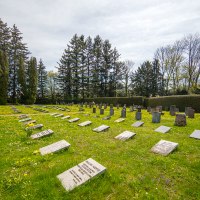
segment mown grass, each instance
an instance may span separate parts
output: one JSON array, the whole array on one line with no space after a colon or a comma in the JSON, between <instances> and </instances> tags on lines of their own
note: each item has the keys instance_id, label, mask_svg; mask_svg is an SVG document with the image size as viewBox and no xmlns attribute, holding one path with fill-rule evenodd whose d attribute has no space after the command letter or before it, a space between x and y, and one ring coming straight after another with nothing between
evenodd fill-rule
<instances>
[{"instance_id":1,"label":"mown grass","mask_svg":"<svg viewBox=\"0 0 200 200\"><path fill-rule=\"evenodd\" d=\"M71 112L59 111L54 109L44 108L50 113L42 113L24 106L16 106L23 114L27 114L38 123L44 124L42 130L51 129L55 132L52 136L36 140L32 140L28 137L23 124L17 121L20 114L14 114L10 106L0 106L0 142L1 160L0 165L1 187L0 199L10 200L17 199L78 199L104 199L108 200L127 199L200 199L200 141L190 138L189 135L196 129L200 129L200 114L196 114L194 119L187 119L187 127L178 127L174 126L174 118L165 112L160 124L155 124L151 123L151 115L144 110L142 112L142 119L145 123L143 127L135 128L130 125L135 122L135 113L127 111L127 117L125 121L121 123L113 123L119 117L121 109L115 109L115 115L109 120L102 120L103 116L109 115L109 107L100 118L94 118L90 108L85 108L83 113L79 113L77 106L70 107ZM56 176L64 171L91 157L108 169L105 173L70 192L66 192L59 181ZM161 139L179 143L178 149L166 157L150 152L151 147ZM62 139L68 141L71 145L70 149L51 155L41 156L38 152L39 148L48 145ZM124 142L114 139L114 137L127 129L136 133L134 138ZM81 118L80 121L73 123L49 115L54 112ZM172 128L169 133L165 134L158 133L153 130L161 125L171 126ZM100 133L93 132L92 129L102 124L109 125L110 129L106 132ZM92 120L92 125L85 127L80 127L76 125L87 120ZM31 133L39 132L39 130L35 130ZM84 113L91 114L85 117ZM99 115L99 108L97 112Z\"/></svg>"}]
</instances>

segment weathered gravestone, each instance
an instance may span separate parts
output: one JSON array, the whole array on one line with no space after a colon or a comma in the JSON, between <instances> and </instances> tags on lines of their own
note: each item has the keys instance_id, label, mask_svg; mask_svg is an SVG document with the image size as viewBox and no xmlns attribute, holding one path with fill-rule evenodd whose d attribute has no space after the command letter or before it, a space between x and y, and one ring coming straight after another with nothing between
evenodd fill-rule
<instances>
[{"instance_id":1,"label":"weathered gravestone","mask_svg":"<svg viewBox=\"0 0 200 200\"><path fill-rule=\"evenodd\" d=\"M70 120L67 121L71 123L74 122L79 121L81 119L79 118L74 118Z\"/></svg>"},{"instance_id":2,"label":"weathered gravestone","mask_svg":"<svg viewBox=\"0 0 200 200\"><path fill-rule=\"evenodd\" d=\"M191 107L185 107L185 113L187 117L188 115L188 110L193 108Z\"/></svg>"},{"instance_id":3,"label":"weathered gravestone","mask_svg":"<svg viewBox=\"0 0 200 200\"><path fill-rule=\"evenodd\" d=\"M140 112L136 112L135 117L136 120L141 120L142 118L142 113Z\"/></svg>"},{"instance_id":4,"label":"weathered gravestone","mask_svg":"<svg viewBox=\"0 0 200 200\"><path fill-rule=\"evenodd\" d=\"M27 125L32 123L36 123L36 120L31 120L27 122L24 122L24 125Z\"/></svg>"},{"instance_id":5,"label":"weathered gravestone","mask_svg":"<svg viewBox=\"0 0 200 200\"><path fill-rule=\"evenodd\" d=\"M115 122L119 123L125 120L124 118L120 118L114 121Z\"/></svg>"},{"instance_id":6,"label":"weathered gravestone","mask_svg":"<svg viewBox=\"0 0 200 200\"><path fill-rule=\"evenodd\" d=\"M195 112L195 110L191 108L189 108L188 111L188 118L194 118Z\"/></svg>"},{"instance_id":7,"label":"weathered gravestone","mask_svg":"<svg viewBox=\"0 0 200 200\"><path fill-rule=\"evenodd\" d=\"M124 107L121 112L121 118L126 118L126 108Z\"/></svg>"},{"instance_id":8,"label":"weathered gravestone","mask_svg":"<svg viewBox=\"0 0 200 200\"><path fill-rule=\"evenodd\" d=\"M196 139L200 139L200 130L196 130L189 136Z\"/></svg>"},{"instance_id":9,"label":"weathered gravestone","mask_svg":"<svg viewBox=\"0 0 200 200\"><path fill-rule=\"evenodd\" d=\"M138 121L133 124L131 125L134 127L139 127L143 125L145 123L141 121Z\"/></svg>"},{"instance_id":10,"label":"weathered gravestone","mask_svg":"<svg viewBox=\"0 0 200 200\"><path fill-rule=\"evenodd\" d=\"M133 112L134 111L134 107L132 106L130 106L130 112Z\"/></svg>"},{"instance_id":11,"label":"weathered gravestone","mask_svg":"<svg viewBox=\"0 0 200 200\"><path fill-rule=\"evenodd\" d=\"M28 129L32 130L42 128L43 126L43 124L37 124L33 126L30 126Z\"/></svg>"},{"instance_id":12,"label":"weathered gravestone","mask_svg":"<svg viewBox=\"0 0 200 200\"><path fill-rule=\"evenodd\" d=\"M161 113L159 112L152 112L152 123L160 123L161 115Z\"/></svg>"},{"instance_id":13,"label":"weathered gravestone","mask_svg":"<svg viewBox=\"0 0 200 200\"><path fill-rule=\"evenodd\" d=\"M31 118L27 118L19 120L19 122L26 122L31 120Z\"/></svg>"},{"instance_id":14,"label":"weathered gravestone","mask_svg":"<svg viewBox=\"0 0 200 200\"><path fill-rule=\"evenodd\" d=\"M86 126L87 126L93 123L90 121L86 121L84 122L83 122L79 124L77 125L79 126L83 126L81 127Z\"/></svg>"},{"instance_id":15,"label":"weathered gravestone","mask_svg":"<svg viewBox=\"0 0 200 200\"><path fill-rule=\"evenodd\" d=\"M53 135L53 131L50 129L43 131L30 136L32 139L36 139L51 135L52 133Z\"/></svg>"},{"instance_id":16,"label":"weathered gravestone","mask_svg":"<svg viewBox=\"0 0 200 200\"><path fill-rule=\"evenodd\" d=\"M114 109L112 108L110 108L110 116L113 116L114 114Z\"/></svg>"},{"instance_id":17,"label":"weathered gravestone","mask_svg":"<svg viewBox=\"0 0 200 200\"><path fill-rule=\"evenodd\" d=\"M176 126L186 126L187 122L186 124L186 115L184 114L176 114L175 123Z\"/></svg>"},{"instance_id":18,"label":"weathered gravestone","mask_svg":"<svg viewBox=\"0 0 200 200\"><path fill-rule=\"evenodd\" d=\"M96 108L94 106L93 111L93 113L96 113Z\"/></svg>"},{"instance_id":19,"label":"weathered gravestone","mask_svg":"<svg viewBox=\"0 0 200 200\"><path fill-rule=\"evenodd\" d=\"M100 115L103 115L104 113L104 109L101 108L100 111Z\"/></svg>"},{"instance_id":20,"label":"weathered gravestone","mask_svg":"<svg viewBox=\"0 0 200 200\"><path fill-rule=\"evenodd\" d=\"M61 150L62 150L66 149L70 147L70 144L64 140L62 140L57 142L56 142L47 146L40 148L39 150L42 156L43 155L44 155L57 152Z\"/></svg>"},{"instance_id":21,"label":"weathered gravestone","mask_svg":"<svg viewBox=\"0 0 200 200\"><path fill-rule=\"evenodd\" d=\"M134 133L129 131L125 131L123 132L114 138L116 139L124 141L131 138L137 134Z\"/></svg>"},{"instance_id":22,"label":"weathered gravestone","mask_svg":"<svg viewBox=\"0 0 200 200\"><path fill-rule=\"evenodd\" d=\"M162 106L156 106L156 110L157 112L161 112L162 114Z\"/></svg>"},{"instance_id":23,"label":"weathered gravestone","mask_svg":"<svg viewBox=\"0 0 200 200\"><path fill-rule=\"evenodd\" d=\"M110 128L110 127L106 125L102 125L94 129L93 130L93 131L98 132L106 131L106 130Z\"/></svg>"},{"instance_id":24,"label":"weathered gravestone","mask_svg":"<svg viewBox=\"0 0 200 200\"><path fill-rule=\"evenodd\" d=\"M137 107L138 111L136 112L141 112L141 108L142 110L141 106L139 106Z\"/></svg>"},{"instance_id":25,"label":"weathered gravestone","mask_svg":"<svg viewBox=\"0 0 200 200\"><path fill-rule=\"evenodd\" d=\"M58 115L58 113L57 113L53 113L49 115L54 116Z\"/></svg>"},{"instance_id":26,"label":"weathered gravestone","mask_svg":"<svg viewBox=\"0 0 200 200\"><path fill-rule=\"evenodd\" d=\"M161 126L156 129L154 130L157 132L163 133L167 133L171 128L172 127L163 126Z\"/></svg>"},{"instance_id":27,"label":"weathered gravestone","mask_svg":"<svg viewBox=\"0 0 200 200\"><path fill-rule=\"evenodd\" d=\"M83 184L94 177L105 172L106 168L91 158L90 158L83 162L82 162L74 167L58 175L57 177L61 182L61 183L66 190L69 191L70 191L79 186Z\"/></svg>"},{"instance_id":28,"label":"weathered gravestone","mask_svg":"<svg viewBox=\"0 0 200 200\"><path fill-rule=\"evenodd\" d=\"M160 154L166 156L172 152L173 150L177 148L178 144L179 143L176 143L164 140L160 140L157 144L153 146L151 150L152 152Z\"/></svg>"},{"instance_id":29,"label":"weathered gravestone","mask_svg":"<svg viewBox=\"0 0 200 200\"><path fill-rule=\"evenodd\" d=\"M55 116L53 117L63 117L65 115L63 114L59 114Z\"/></svg>"},{"instance_id":30,"label":"weathered gravestone","mask_svg":"<svg viewBox=\"0 0 200 200\"><path fill-rule=\"evenodd\" d=\"M176 106L175 105L171 105L170 108L170 114L171 116L175 116L176 112Z\"/></svg>"},{"instance_id":31,"label":"weathered gravestone","mask_svg":"<svg viewBox=\"0 0 200 200\"><path fill-rule=\"evenodd\" d=\"M24 114L22 115L20 115L19 118L20 119L28 118L28 115Z\"/></svg>"},{"instance_id":32,"label":"weathered gravestone","mask_svg":"<svg viewBox=\"0 0 200 200\"><path fill-rule=\"evenodd\" d=\"M70 118L69 114L68 116L65 116L60 119L69 119Z\"/></svg>"},{"instance_id":33,"label":"weathered gravestone","mask_svg":"<svg viewBox=\"0 0 200 200\"><path fill-rule=\"evenodd\" d=\"M108 120L112 117L110 116L106 116L101 119L105 120Z\"/></svg>"}]
</instances>

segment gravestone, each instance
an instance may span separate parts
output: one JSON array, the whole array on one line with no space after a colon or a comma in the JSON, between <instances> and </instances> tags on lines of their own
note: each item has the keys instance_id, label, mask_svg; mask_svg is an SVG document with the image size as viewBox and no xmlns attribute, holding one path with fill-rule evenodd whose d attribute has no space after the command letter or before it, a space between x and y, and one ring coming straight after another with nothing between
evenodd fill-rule
<instances>
[{"instance_id":1,"label":"gravestone","mask_svg":"<svg viewBox=\"0 0 200 200\"><path fill-rule=\"evenodd\" d=\"M140 111L141 113L141 106L139 106L137 108L139 113Z\"/></svg>"},{"instance_id":2,"label":"gravestone","mask_svg":"<svg viewBox=\"0 0 200 200\"><path fill-rule=\"evenodd\" d=\"M119 104L117 104L117 109L119 109Z\"/></svg>"},{"instance_id":3,"label":"gravestone","mask_svg":"<svg viewBox=\"0 0 200 200\"><path fill-rule=\"evenodd\" d=\"M115 122L119 123L125 120L124 118L120 118L114 121Z\"/></svg>"},{"instance_id":4,"label":"gravestone","mask_svg":"<svg viewBox=\"0 0 200 200\"><path fill-rule=\"evenodd\" d=\"M43 127L43 124L37 124L33 126L31 126L27 129L33 130L38 129Z\"/></svg>"},{"instance_id":5,"label":"gravestone","mask_svg":"<svg viewBox=\"0 0 200 200\"><path fill-rule=\"evenodd\" d=\"M175 116L176 112L176 106L175 105L171 105L170 108L170 114L171 116Z\"/></svg>"},{"instance_id":6,"label":"gravestone","mask_svg":"<svg viewBox=\"0 0 200 200\"><path fill-rule=\"evenodd\" d=\"M134 133L129 131L125 131L123 132L114 138L117 139L124 141L131 138L137 134Z\"/></svg>"},{"instance_id":7,"label":"gravestone","mask_svg":"<svg viewBox=\"0 0 200 200\"><path fill-rule=\"evenodd\" d=\"M130 112L133 112L134 111L134 107L132 106L130 106Z\"/></svg>"},{"instance_id":8,"label":"gravestone","mask_svg":"<svg viewBox=\"0 0 200 200\"><path fill-rule=\"evenodd\" d=\"M195 110L191 108L189 108L188 111L188 118L194 118Z\"/></svg>"},{"instance_id":9,"label":"gravestone","mask_svg":"<svg viewBox=\"0 0 200 200\"><path fill-rule=\"evenodd\" d=\"M31 120L31 118L27 118L19 120L19 122L26 122Z\"/></svg>"},{"instance_id":10,"label":"gravestone","mask_svg":"<svg viewBox=\"0 0 200 200\"><path fill-rule=\"evenodd\" d=\"M24 125L27 125L31 123L36 123L36 120L30 120L32 121L24 122Z\"/></svg>"},{"instance_id":11,"label":"gravestone","mask_svg":"<svg viewBox=\"0 0 200 200\"><path fill-rule=\"evenodd\" d=\"M186 120L186 115L184 114L176 114L175 123L176 126L186 126L187 125Z\"/></svg>"},{"instance_id":12,"label":"gravestone","mask_svg":"<svg viewBox=\"0 0 200 200\"><path fill-rule=\"evenodd\" d=\"M151 107L147 107L147 112L151 112Z\"/></svg>"},{"instance_id":13,"label":"gravestone","mask_svg":"<svg viewBox=\"0 0 200 200\"><path fill-rule=\"evenodd\" d=\"M104 113L104 109L101 108L100 111L100 115L103 115Z\"/></svg>"},{"instance_id":14,"label":"gravestone","mask_svg":"<svg viewBox=\"0 0 200 200\"><path fill-rule=\"evenodd\" d=\"M141 121L138 121L133 124L131 125L134 127L139 127L143 125L145 123Z\"/></svg>"},{"instance_id":15,"label":"gravestone","mask_svg":"<svg viewBox=\"0 0 200 200\"><path fill-rule=\"evenodd\" d=\"M102 125L94 129L93 130L93 131L98 132L106 131L106 130L110 128L110 127L106 125Z\"/></svg>"},{"instance_id":16,"label":"gravestone","mask_svg":"<svg viewBox=\"0 0 200 200\"><path fill-rule=\"evenodd\" d=\"M96 113L96 108L94 106L93 111L93 113Z\"/></svg>"},{"instance_id":17,"label":"gravestone","mask_svg":"<svg viewBox=\"0 0 200 200\"><path fill-rule=\"evenodd\" d=\"M19 118L20 119L28 118L28 115L24 114L22 115L20 115Z\"/></svg>"},{"instance_id":18,"label":"gravestone","mask_svg":"<svg viewBox=\"0 0 200 200\"><path fill-rule=\"evenodd\" d=\"M86 121L84 122L83 122L79 124L77 125L79 126L83 126L81 127L86 126L87 126L93 123L90 121Z\"/></svg>"},{"instance_id":19,"label":"gravestone","mask_svg":"<svg viewBox=\"0 0 200 200\"><path fill-rule=\"evenodd\" d=\"M53 132L51 129L49 129L44 131L43 131L30 136L32 139L37 139L43 137L48 136L54 133Z\"/></svg>"},{"instance_id":20,"label":"gravestone","mask_svg":"<svg viewBox=\"0 0 200 200\"><path fill-rule=\"evenodd\" d=\"M65 115L63 114L59 114L55 116L53 117L63 117Z\"/></svg>"},{"instance_id":21,"label":"gravestone","mask_svg":"<svg viewBox=\"0 0 200 200\"><path fill-rule=\"evenodd\" d=\"M163 133L167 133L171 128L172 127L163 126L161 126L156 129L154 130L157 132Z\"/></svg>"},{"instance_id":22,"label":"gravestone","mask_svg":"<svg viewBox=\"0 0 200 200\"><path fill-rule=\"evenodd\" d=\"M67 121L71 123L74 122L79 121L81 119L79 118L74 118L70 120Z\"/></svg>"},{"instance_id":23,"label":"gravestone","mask_svg":"<svg viewBox=\"0 0 200 200\"><path fill-rule=\"evenodd\" d=\"M161 115L161 113L159 112L152 112L152 123L160 123Z\"/></svg>"},{"instance_id":24,"label":"gravestone","mask_svg":"<svg viewBox=\"0 0 200 200\"><path fill-rule=\"evenodd\" d=\"M105 172L106 168L91 158L90 158L86 160L64 172L58 175L57 177L61 182L62 186L66 189L64 190L70 191L79 186L83 184L94 177Z\"/></svg>"},{"instance_id":25,"label":"gravestone","mask_svg":"<svg viewBox=\"0 0 200 200\"><path fill-rule=\"evenodd\" d=\"M126 109L124 107L121 112L121 118L126 118Z\"/></svg>"},{"instance_id":26,"label":"gravestone","mask_svg":"<svg viewBox=\"0 0 200 200\"><path fill-rule=\"evenodd\" d=\"M151 150L152 152L160 154L166 156L172 152L172 151L178 147L178 143L176 143L164 140L160 140L157 144L153 146Z\"/></svg>"},{"instance_id":27,"label":"gravestone","mask_svg":"<svg viewBox=\"0 0 200 200\"><path fill-rule=\"evenodd\" d=\"M65 116L60 119L69 119L70 118L69 114L68 116Z\"/></svg>"},{"instance_id":28,"label":"gravestone","mask_svg":"<svg viewBox=\"0 0 200 200\"><path fill-rule=\"evenodd\" d=\"M111 117L111 116L107 116L101 119L105 120L109 120Z\"/></svg>"},{"instance_id":29,"label":"gravestone","mask_svg":"<svg viewBox=\"0 0 200 200\"><path fill-rule=\"evenodd\" d=\"M162 114L162 106L156 106L156 110L157 112L161 112Z\"/></svg>"},{"instance_id":30,"label":"gravestone","mask_svg":"<svg viewBox=\"0 0 200 200\"><path fill-rule=\"evenodd\" d=\"M61 150L68 149L70 146L70 144L64 140L63 140L56 142L47 146L40 148L39 150L42 156L43 155L44 155L57 152Z\"/></svg>"},{"instance_id":31,"label":"gravestone","mask_svg":"<svg viewBox=\"0 0 200 200\"><path fill-rule=\"evenodd\" d=\"M53 113L49 115L54 116L58 115L58 113L57 113Z\"/></svg>"},{"instance_id":32,"label":"gravestone","mask_svg":"<svg viewBox=\"0 0 200 200\"><path fill-rule=\"evenodd\" d=\"M113 116L114 114L114 109L112 108L110 108L110 116Z\"/></svg>"},{"instance_id":33,"label":"gravestone","mask_svg":"<svg viewBox=\"0 0 200 200\"><path fill-rule=\"evenodd\" d=\"M104 104L104 109L106 109L107 108L107 104Z\"/></svg>"},{"instance_id":34,"label":"gravestone","mask_svg":"<svg viewBox=\"0 0 200 200\"><path fill-rule=\"evenodd\" d=\"M196 139L200 139L200 130L196 130L189 136Z\"/></svg>"},{"instance_id":35,"label":"gravestone","mask_svg":"<svg viewBox=\"0 0 200 200\"><path fill-rule=\"evenodd\" d=\"M193 108L191 107L185 107L185 113L187 117L188 115L188 110Z\"/></svg>"},{"instance_id":36,"label":"gravestone","mask_svg":"<svg viewBox=\"0 0 200 200\"><path fill-rule=\"evenodd\" d=\"M142 118L142 113L140 112L136 112L135 117L136 120L141 120Z\"/></svg>"}]
</instances>

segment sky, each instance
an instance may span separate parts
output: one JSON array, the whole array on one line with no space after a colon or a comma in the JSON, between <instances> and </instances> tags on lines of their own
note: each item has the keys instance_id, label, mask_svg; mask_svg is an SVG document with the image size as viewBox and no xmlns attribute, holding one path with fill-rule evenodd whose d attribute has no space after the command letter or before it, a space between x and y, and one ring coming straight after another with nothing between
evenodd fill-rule
<instances>
[{"instance_id":1,"label":"sky","mask_svg":"<svg viewBox=\"0 0 200 200\"><path fill-rule=\"evenodd\" d=\"M41 58L47 69L56 71L55 67L59 61L65 48L74 34L89 36L93 38L97 35L101 36L103 40L108 39L112 45L113 49L115 46L121 55L120 60L131 60L135 63L134 70L145 60L152 60L155 52L157 48L173 43L177 40L182 39L185 35L190 34L200 33L200 0L109 0L0 0L0 17L5 24L5 22L11 27L14 23L23 34L24 40L33 56L39 59Z\"/></svg>"}]
</instances>

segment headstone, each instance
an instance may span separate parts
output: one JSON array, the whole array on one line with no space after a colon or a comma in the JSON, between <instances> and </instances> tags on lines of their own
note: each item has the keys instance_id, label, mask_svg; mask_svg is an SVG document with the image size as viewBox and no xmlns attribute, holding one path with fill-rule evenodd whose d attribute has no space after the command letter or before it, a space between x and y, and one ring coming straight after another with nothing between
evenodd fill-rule
<instances>
[{"instance_id":1,"label":"headstone","mask_svg":"<svg viewBox=\"0 0 200 200\"><path fill-rule=\"evenodd\" d=\"M71 123L73 122L75 122L81 119L79 118L74 118L70 120L67 121Z\"/></svg>"},{"instance_id":2,"label":"headstone","mask_svg":"<svg viewBox=\"0 0 200 200\"><path fill-rule=\"evenodd\" d=\"M147 112L151 112L151 107L147 107Z\"/></svg>"},{"instance_id":3,"label":"headstone","mask_svg":"<svg viewBox=\"0 0 200 200\"><path fill-rule=\"evenodd\" d=\"M105 120L109 120L111 117L111 116L107 116L101 119Z\"/></svg>"},{"instance_id":4,"label":"headstone","mask_svg":"<svg viewBox=\"0 0 200 200\"><path fill-rule=\"evenodd\" d=\"M130 138L131 138L137 134L134 133L129 131L125 131L123 132L114 138L117 139L124 141Z\"/></svg>"},{"instance_id":5,"label":"headstone","mask_svg":"<svg viewBox=\"0 0 200 200\"><path fill-rule=\"evenodd\" d=\"M110 116L113 116L114 114L114 109L112 108L110 108Z\"/></svg>"},{"instance_id":6,"label":"headstone","mask_svg":"<svg viewBox=\"0 0 200 200\"><path fill-rule=\"evenodd\" d=\"M133 124L131 125L134 127L139 127L143 125L145 123L141 121L138 121Z\"/></svg>"},{"instance_id":7,"label":"headstone","mask_svg":"<svg viewBox=\"0 0 200 200\"><path fill-rule=\"evenodd\" d=\"M65 116L60 119L69 119L70 118L69 114L68 116Z\"/></svg>"},{"instance_id":8,"label":"headstone","mask_svg":"<svg viewBox=\"0 0 200 200\"><path fill-rule=\"evenodd\" d=\"M170 108L170 114L171 116L175 116L176 112L176 106L175 105L171 105Z\"/></svg>"},{"instance_id":9,"label":"headstone","mask_svg":"<svg viewBox=\"0 0 200 200\"><path fill-rule=\"evenodd\" d=\"M159 112L152 112L152 123L160 123L161 115L161 113Z\"/></svg>"},{"instance_id":10,"label":"headstone","mask_svg":"<svg viewBox=\"0 0 200 200\"><path fill-rule=\"evenodd\" d=\"M56 142L47 146L40 148L39 150L42 156L43 155L44 155L57 152L61 150L62 150L66 149L70 147L70 144L64 140L62 140L57 142Z\"/></svg>"},{"instance_id":11,"label":"headstone","mask_svg":"<svg viewBox=\"0 0 200 200\"><path fill-rule=\"evenodd\" d=\"M104 104L104 109L106 109L107 108L107 104Z\"/></svg>"},{"instance_id":12,"label":"headstone","mask_svg":"<svg viewBox=\"0 0 200 200\"><path fill-rule=\"evenodd\" d=\"M137 108L139 113L140 111L141 113L141 106L139 106Z\"/></svg>"},{"instance_id":13,"label":"headstone","mask_svg":"<svg viewBox=\"0 0 200 200\"><path fill-rule=\"evenodd\" d=\"M26 122L31 120L31 118L27 118L19 120L19 122Z\"/></svg>"},{"instance_id":14,"label":"headstone","mask_svg":"<svg viewBox=\"0 0 200 200\"><path fill-rule=\"evenodd\" d=\"M104 109L101 108L100 111L100 115L103 115L104 113Z\"/></svg>"},{"instance_id":15,"label":"headstone","mask_svg":"<svg viewBox=\"0 0 200 200\"><path fill-rule=\"evenodd\" d=\"M177 149L178 143L176 143L164 140L160 140L157 144L153 146L151 150L152 152L160 154L166 156L172 152L176 147Z\"/></svg>"},{"instance_id":16,"label":"headstone","mask_svg":"<svg viewBox=\"0 0 200 200\"><path fill-rule=\"evenodd\" d=\"M195 110L191 108L189 108L188 111L188 118L194 118Z\"/></svg>"},{"instance_id":17,"label":"headstone","mask_svg":"<svg viewBox=\"0 0 200 200\"><path fill-rule=\"evenodd\" d=\"M133 112L134 111L134 107L132 106L130 106L130 112Z\"/></svg>"},{"instance_id":18,"label":"headstone","mask_svg":"<svg viewBox=\"0 0 200 200\"><path fill-rule=\"evenodd\" d=\"M119 123L125 120L124 118L120 118L114 121L115 122Z\"/></svg>"},{"instance_id":19,"label":"headstone","mask_svg":"<svg viewBox=\"0 0 200 200\"><path fill-rule=\"evenodd\" d=\"M36 120L30 120L32 121L24 122L24 125L27 125L32 123L36 123Z\"/></svg>"},{"instance_id":20,"label":"headstone","mask_svg":"<svg viewBox=\"0 0 200 200\"><path fill-rule=\"evenodd\" d=\"M33 126L30 126L28 129L32 130L42 128L43 126L43 124L37 124Z\"/></svg>"},{"instance_id":21,"label":"headstone","mask_svg":"<svg viewBox=\"0 0 200 200\"><path fill-rule=\"evenodd\" d=\"M96 113L96 108L94 106L93 111L93 113Z\"/></svg>"},{"instance_id":22,"label":"headstone","mask_svg":"<svg viewBox=\"0 0 200 200\"><path fill-rule=\"evenodd\" d=\"M188 115L188 110L192 108L193 107L185 107L185 113L187 117Z\"/></svg>"},{"instance_id":23,"label":"headstone","mask_svg":"<svg viewBox=\"0 0 200 200\"><path fill-rule=\"evenodd\" d=\"M51 129L49 129L44 131L43 131L30 136L32 139L37 139L43 137L48 136L54 133L53 132Z\"/></svg>"},{"instance_id":24,"label":"headstone","mask_svg":"<svg viewBox=\"0 0 200 200\"><path fill-rule=\"evenodd\" d=\"M65 115L63 114L59 114L55 116L53 117L63 117Z\"/></svg>"},{"instance_id":25,"label":"headstone","mask_svg":"<svg viewBox=\"0 0 200 200\"><path fill-rule=\"evenodd\" d=\"M119 109L119 104L117 104L117 109Z\"/></svg>"},{"instance_id":26,"label":"headstone","mask_svg":"<svg viewBox=\"0 0 200 200\"><path fill-rule=\"evenodd\" d=\"M86 126L87 126L93 123L90 121L86 121L84 122L83 122L79 124L77 125L79 126L83 126L81 127Z\"/></svg>"},{"instance_id":27,"label":"headstone","mask_svg":"<svg viewBox=\"0 0 200 200\"><path fill-rule=\"evenodd\" d=\"M110 128L110 127L106 125L102 125L98 127L92 130L96 132L101 132L106 130Z\"/></svg>"},{"instance_id":28,"label":"headstone","mask_svg":"<svg viewBox=\"0 0 200 200\"><path fill-rule=\"evenodd\" d=\"M136 120L141 120L142 118L142 113L140 112L136 112L135 117Z\"/></svg>"},{"instance_id":29,"label":"headstone","mask_svg":"<svg viewBox=\"0 0 200 200\"><path fill-rule=\"evenodd\" d=\"M200 139L200 130L196 130L189 136L196 139Z\"/></svg>"},{"instance_id":30,"label":"headstone","mask_svg":"<svg viewBox=\"0 0 200 200\"><path fill-rule=\"evenodd\" d=\"M121 118L126 118L126 109L124 107L121 112Z\"/></svg>"},{"instance_id":31,"label":"headstone","mask_svg":"<svg viewBox=\"0 0 200 200\"><path fill-rule=\"evenodd\" d=\"M176 126L186 126L187 122L186 124L186 115L184 114L176 114L175 123Z\"/></svg>"},{"instance_id":32,"label":"headstone","mask_svg":"<svg viewBox=\"0 0 200 200\"><path fill-rule=\"evenodd\" d=\"M83 162L58 175L57 177L61 182L61 183L65 189L65 190L70 191L79 186L83 184L94 177L105 172L106 168L91 158L89 158Z\"/></svg>"},{"instance_id":33,"label":"headstone","mask_svg":"<svg viewBox=\"0 0 200 200\"><path fill-rule=\"evenodd\" d=\"M167 133L171 128L172 127L163 126L161 126L156 129L154 130L157 132L163 133Z\"/></svg>"},{"instance_id":34,"label":"headstone","mask_svg":"<svg viewBox=\"0 0 200 200\"><path fill-rule=\"evenodd\" d=\"M28 118L28 115L24 114L22 115L20 115L19 118L20 119Z\"/></svg>"},{"instance_id":35,"label":"headstone","mask_svg":"<svg viewBox=\"0 0 200 200\"><path fill-rule=\"evenodd\" d=\"M57 113L53 113L49 115L54 116L58 115L58 113Z\"/></svg>"}]
</instances>

